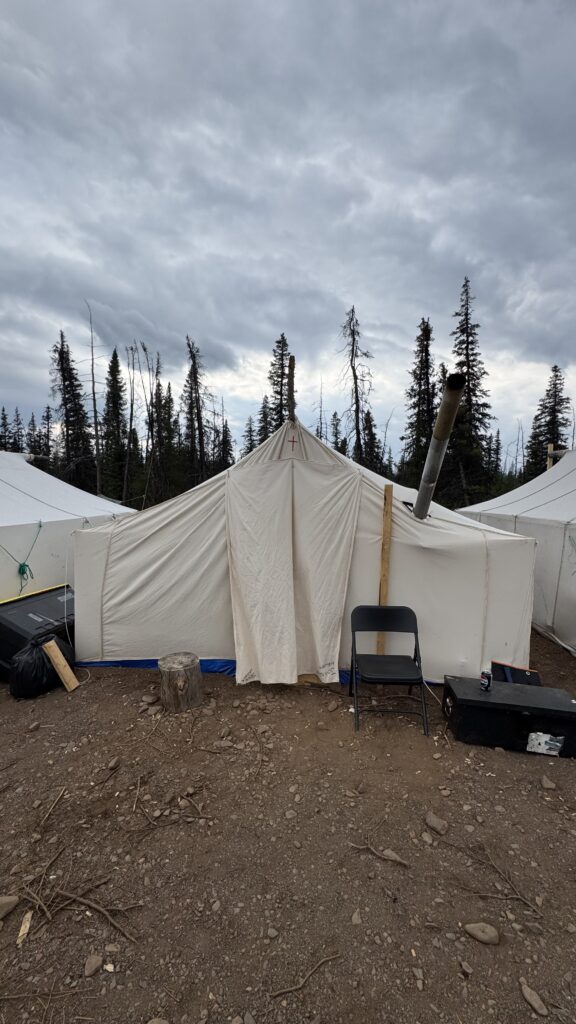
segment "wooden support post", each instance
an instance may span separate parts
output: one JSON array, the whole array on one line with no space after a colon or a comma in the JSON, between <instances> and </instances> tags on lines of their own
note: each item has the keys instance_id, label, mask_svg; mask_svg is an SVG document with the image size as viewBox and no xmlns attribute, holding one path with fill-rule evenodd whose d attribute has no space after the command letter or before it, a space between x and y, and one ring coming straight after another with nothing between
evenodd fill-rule
<instances>
[{"instance_id":1,"label":"wooden support post","mask_svg":"<svg viewBox=\"0 0 576 1024\"><path fill-rule=\"evenodd\" d=\"M198 656L189 652L180 652L162 657L158 660L158 666L160 673L160 700L163 708L167 711L173 713L178 713L200 705L203 699L201 682L202 676Z\"/></svg>"},{"instance_id":2,"label":"wooden support post","mask_svg":"<svg viewBox=\"0 0 576 1024\"><path fill-rule=\"evenodd\" d=\"M389 574L391 545L393 488L393 484L386 484L384 490L383 518L382 535L380 576L379 601L380 606L388 603ZM385 654L385 634L378 634L377 643L377 654Z\"/></svg>"},{"instance_id":3,"label":"wooden support post","mask_svg":"<svg viewBox=\"0 0 576 1024\"><path fill-rule=\"evenodd\" d=\"M62 654L58 646L54 640L51 640L41 646L46 655L47 655L57 674L67 691L72 692L80 685L68 663Z\"/></svg>"}]
</instances>

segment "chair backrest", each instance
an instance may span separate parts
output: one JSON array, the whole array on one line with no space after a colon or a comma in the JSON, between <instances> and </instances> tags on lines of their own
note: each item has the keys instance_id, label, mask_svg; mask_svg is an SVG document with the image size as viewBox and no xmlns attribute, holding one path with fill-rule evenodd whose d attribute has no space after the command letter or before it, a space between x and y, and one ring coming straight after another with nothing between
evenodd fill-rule
<instances>
[{"instance_id":1,"label":"chair backrest","mask_svg":"<svg viewBox=\"0 0 576 1024\"><path fill-rule=\"evenodd\" d=\"M361 632L388 632L411 633L418 637L418 631L416 614L411 608L404 606L388 606L358 606L352 610L351 623L352 633Z\"/></svg>"}]
</instances>

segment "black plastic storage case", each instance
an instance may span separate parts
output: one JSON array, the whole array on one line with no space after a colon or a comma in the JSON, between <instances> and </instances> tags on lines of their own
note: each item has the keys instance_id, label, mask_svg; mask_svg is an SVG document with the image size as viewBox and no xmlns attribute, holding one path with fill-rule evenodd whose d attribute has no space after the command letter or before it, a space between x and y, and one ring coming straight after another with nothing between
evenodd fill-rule
<instances>
[{"instance_id":1,"label":"black plastic storage case","mask_svg":"<svg viewBox=\"0 0 576 1024\"><path fill-rule=\"evenodd\" d=\"M481 689L480 679L445 675L444 680L443 712L456 739L469 744L502 748L517 751L553 752L556 744L535 738L535 733L562 739L558 752L560 757L576 757L576 701L565 690L530 685L493 682L490 691Z\"/></svg>"},{"instance_id":2,"label":"black plastic storage case","mask_svg":"<svg viewBox=\"0 0 576 1024\"><path fill-rule=\"evenodd\" d=\"M30 641L52 633L67 641L69 632L73 639L74 616L74 597L72 588L66 584L45 591L19 597L13 600L0 603L0 677L7 676L11 658Z\"/></svg>"}]
</instances>

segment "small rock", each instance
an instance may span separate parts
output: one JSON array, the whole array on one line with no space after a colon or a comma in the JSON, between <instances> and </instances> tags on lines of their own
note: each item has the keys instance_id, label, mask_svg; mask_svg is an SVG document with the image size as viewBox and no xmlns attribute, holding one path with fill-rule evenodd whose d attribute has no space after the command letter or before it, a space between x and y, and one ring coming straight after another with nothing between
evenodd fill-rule
<instances>
[{"instance_id":1,"label":"small rock","mask_svg":"<svg viewBox=\"0 0 576 1024\"><path fill-rule=\"evenodd\" d=\"M42 801L40 800L35 800L33 803L33 809L37 809L42 805Z\"/></svg>"},{"instance_id":2,"label":"small rock","mask_svg":"<svg viewBox=\"0 0 576 1024\"><path fill-rule=\"evenodd\" d=\"M143 704L149 705L153 705L157 703L159 698L156 694L150 693L146 693L141 696L141 700Z\"/></svg>"},{"instance_id":3,"label":"small rock","mask_svg":"<svg viewBox=\"0 0 576 1024\"><path fill-rule=\"evenodd\" d=\"M162 1018L154 1018L147 1022L147 1024L169 1024L169 1023L166 1019Z\"/></svg>"},{"instance_id":4,"label":"small rock","mask_svg":"<svg viewBox=\"0 0 576 1024\"><path fill-rule=\"evenodd\" d=\"M275 928L271 927L269 927L267 931L267 934L270 939L274 939L278 937L278 932Z\"/></svg>"},{"instance_id":5,"label":"small rock","mask_svg":"<svg viewBox=\"0 0 576 1024\"><path fill-rule=\"evenodd\" d=\"M152 814L152 817L155 819L159 818L162 814L163 812L159 809L155 809Z\"/></svg>"},{"instance_id":6,"label":"small rock","mask_svg":"<svg viewBox=\"0 0 576 1024\"><path fill-rule=\"evenodd\" d=\"M211 905L211 909L213 913L217 913L219 912L221 907L221 903L219 900L215 900Z\"/></svg>"},{"instance_id":7,"label":"small rock","mask_svg":"<svg viewBox=\"0 0 576 1024\"><path fill-rule=\"evenodd\" d=\"M500 938L497 929L493 926L485 922L465 924L464 928L467 933L481 943L493 945L499 944Z\"/></svg>"},{"instance_id":8,"label":"small rock","mask_svg":"<svg viewBox=\"0 0 576 1024\"><path fill-rule=\"evenodd\" d=\"M432 755L434 760L439 760L441 757L442 756L440 752L437 752Z\"/></svg>"},{"instance_id":9,"label":"small rock","mask_svg":"<svg viewBox=\"0 0 576 1024\"><path fill-rule=\"evenodd\" d=\"M450 796L451 794L451 790L447 788L442 788L440 791L442 797L446 798Z\"/></svg>"},{"instance_id":10,"label":"small rock","mask_svg":"<svg viewBox=\"0 0 576 1024\"><path fill-rule=\"evenodd\" d=\"M519 981L521 991L524 998L535 1012L541 1016L547 1016L548 1012L547 1008L538 993L529 986L524 978L520 978Z\"/></svg>"},{"instance_id":11,"label":"small rock","mask_svg":"<svg viewBox=\"0 0 576 1024\"><path fill-rule=\"evenodd\" d=\"M254 1018L250 1012L251 1011L247 1011L244 1015L244 1024L255 1024L255 1022Z\"/></svg>"},{"instance_id":12,"label":"small rock","mask_svg":"<svg viewBox=\"0 0 576 1024\"><path fill-rule=\"evenodd\" d=\"M448 823L439 817L432 811L428 811L425 818L426 825L435 832L440 835L444 835L448 829Z\"/></svg>"},{"instance_id":13,"label":"small rock","mask_svg":"<svg viewBox=\"0 0 576 1024\"><path fill-rule=\"evenodd\" d=\"M34 732L40 729L40 724L38 721L34 721L29 727L29 732Z\"/></svg>"},{"instance_id":14,"label":"small rock","mask_svg":"<svg viewBox=\"0 0 576 1024\"><path fill-rule=\"evenodd\" d=\"M460 960L460 967L462 972L465 977L469 977L472 975L473 971L470 965L465 961Z\"/></svg>"},{"instance_id":15,"label":"small rock","mask_svg":"<svg viewBox=\"0 0 576 1024\"><path fill-rule=\"evenodd\" d=\"M109 963L104 964L103 968L106 972L110 973L114 973L115 968L113 964L109 962Z\"/></svg>"},{"instance_id":16,"label":"small rock","mask_svg":"<svg viewBox=\"0 0 576 1024\"><path fill-rule=\"evenodd\" d=\"M238 1015L233 1018L232 1019L231 1024L243 1024L243 1018Z\"/></svg>"},{"instance_id":17,"label":"small rock","mask_svg":"<svg viewBox=\"0 0 576 1024\"><path fill-rule=\"evenodd\" d=\"M292 809L288 809L285 813L285 818L290 820L294 818L298 815L296 811Z\"/></svg>"},{"instance_id":18,"label":"small rock","mask_svg":"<svg viewBox=\"0 0 576 1024\"><path fill-rule=\"evenodd\" d=\"M317 726L318 730L323 731L327 730L327 726L323 721L319 720L317 723Z\"/></svg>"},{"instance_id":19,"label":"small rock","mask_svg":"<svg viewBox=\"0 0 576 1024\"><path fill-rule=\"evenodd\" d=\"M19 903L19 897L15 895L7 895L5 896L0 896L0 920L7 916Z\"/></svg>"},{"instance_id":20,"label":"small rock","mask_svg":"<svg viewBox=\"0 0 576 1024\"><path fill-rule=\"evenodd\" d=\"M108 771L112 771L119 767L120 763L120 758L117 756L112 758L108 764Z\"/></svg>"},{"instance_id":21,"label":"small rock","mask_svg":"<svg viewBox=\"0 0 576 1024\"><path fill-rule=\"evenodd\" d=\"M84 967L84 975L87 979L93 976L102 968L103 962L103 957L92 953L86 960Z\"/></svg>"},{"instance_id":22,"label":"small rock","mask_svg":"<svg viewBox=\"0 0 576 1024\"><path fill-rule=\"evenodd\" d=\"M571 934L572 934L576 933L576 925L572 923L569 923L566 927L566 931Z\"/></svg>"},{"instance_id":23,"label":"small rock","mask_svg":"<svg viewBox=\"0 0 576 1024\"><path fill-rule=\"evenodd\" d=\"M548 790L556 790L556 783L545 775L541 776L541 785L543 789Z\"/></svg>"},{"instance_id":24,"label":"small rock","mask_svg":"<svg viewBox=\"0 0 576 1024\"><path fill-rule=\"evenodd\" d=\"M337 708L340 706L338 701L336 700L332 700L328 705L328 709L327 707L328 712L334 712L339 709Z\"/></svg>"},{"instance_id":25,"label":"small rock","mask_svg":"<svg viewBox=\"0 0 576 1024\"><path fill-rule=\"evenodd\" d=\"M353 914L351 920L353 925L360 925L362 924L362 920L361 915L359 909L357 909Z\"/></svg>"},{"instance_id":26,"label":"small rock","mask_svg":"<svg viewBox=\"0 0 576 1024\"><path fill-rule=\"evenodd\" d=\"M432 845L434 840L430 833L426 831L424 831L421 835L422 841L428 845Z\"/></svg>"}]
</instances>

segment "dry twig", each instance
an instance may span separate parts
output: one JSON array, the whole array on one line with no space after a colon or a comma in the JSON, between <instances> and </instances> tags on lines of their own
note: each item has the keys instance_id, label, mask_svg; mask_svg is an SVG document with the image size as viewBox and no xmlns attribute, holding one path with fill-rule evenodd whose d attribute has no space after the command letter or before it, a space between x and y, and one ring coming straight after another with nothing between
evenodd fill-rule
<instances>
[{"instance_id":1,"label":"dry twig","mask_svg":"<svg viewBox=\"0 0 576 1024\"><path fill-rule=\"evenodd\" d=\"M106 884L109 880L109 876L108 876L83 886L80 892L80 896L83 896L87 893ZM75 901L76 897L66 899L63 903L51 909L52 919L59 913L70 906ZM32 939L40 931L45 928L45 924L43 921L31 934Z\"/></svg>"},{"instance_id":2,"label":"dry twig","mask_svg":"<svg viewBox=\"0 0 576 1024\"><path fill-rule=\"evenodd\" d=\"M397 863L408 868L410 865L391 850L386 850L381 853L368 844L360 846L356 844L349 842L350 846L360 851L367 851L369 852L379 859L388 862Z\"/></svg>"},{"instance_id":3,"label":"dry twig","mask_svg":"<svg viewBox=\"0 0 576 1024\"><path fill-rule=\"evenodd\" d=\"M39 823L39 827L42 827L48 819L51 814L66 792L66 787L63 787L54 801L44 816Z\"/></svg>"},{"instance_id":4,"label":"dry twig","mask_svg":"<svg viewBox=\"0 0 576 1024\"><path fill-rule=\"evenodd\" d=\"M481 898L510 899L516 899L524 904L538 917L543 917L541 912L520 890L513 880L511 871L500 867L485 846L480 847L484 856L450 841L443 837L439 837L441 842L453 847L482 865L492 868L507 886L513 891L509 894L475 892L474 894Z\"/></svg>"},{"instance_id":5,"label":"dry twig","mask_svg":"<svg viewBox=\"0 0 576 1024\"><path fill-rule=\"evenodd\" d=\"M131 942L136 944L137 940L119 924L103 906L97 902L76 894L69 893L63 890L57 889L58 894L68 898L72 902L77 902L92 909L101 914L122 934Z\"/></svg>"},{"instance_id":6,"label":"dry twig","mask_svg":"<svg viewBox=\"0 0 576 1024\"><path fill-rule=\"evenodd\" d=\"M270 993L271 998L276 998L280 996L301 990L310 978L321 966L330 961L341 958L341 954L337 953L323 958L319 961L311 968L300 982L293 986Z\"/></svg>"},{"instance_id":7,"label":"dry twig","mask_svg":"<svg viewBox=\"0 0 576 1024\"><path fill-rule=\"evenodd\" d=\"M141 781L141 777L139 774L137 782L137 788L135 797L133 805L132 812L135 813L139 797Z\"/></svg>"}]
</instances>

